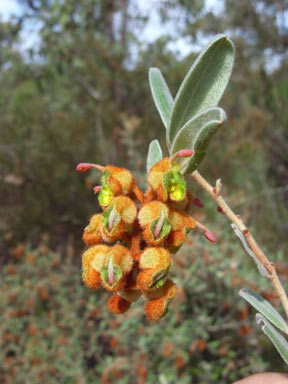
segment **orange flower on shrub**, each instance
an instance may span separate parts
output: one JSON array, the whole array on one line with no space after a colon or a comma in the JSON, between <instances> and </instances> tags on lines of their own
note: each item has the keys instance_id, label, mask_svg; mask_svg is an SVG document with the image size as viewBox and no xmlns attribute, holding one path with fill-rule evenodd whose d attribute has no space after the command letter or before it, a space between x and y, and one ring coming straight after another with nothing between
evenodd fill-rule
<instances>
[{"instance_id":1,"label":"orange flower on shrub","mask_svg":"<svg viewBox=\"0 0 288 384\"><path fill-rule=\"evenodd\" d=\"M101 244L103 240L102 238L101 231L101 214L96 214L95 216L94 214L90 220L89 225L84 229L83 240L87 245L92 245Z\"/></svg>"},{"instance_id":2,"label":"orange flower on shrub","mask_svg":"<svg viewBox=\"0 0 288 384\"><path fill-rule=\"evenodd\" d=\"M183 177L180 172L180 167L178 163L170 161L172 160L167 157L155 164L151 169L148 175L148 183L156 195L158 200L165 202L169 200L178 202L184 199L186 195L186 184Z\"/></svg>"},{"instance_id":3,"label":"orange flower on shrub","mask_svg":"<svg viewBox=\"0 0 288 384\"><path fill-rule=\"evenodd\" d=\"M195 197L188 191L178 163L176 161L177 157L189 157L193 153L189 150L178 151L172 158L165 158L154 165L148 173L148 190L144 195L136 184L132 173L126 169L110 166L102 167L96 164L82 163L77 166L77 171L84 172L91 169L102 171L101 186L94 187L94 191L99 194L99 202L103 210L102 214L95 214L84 231L83 240L89 247L82 255L83 279L86 286L93 289L101 287L110 292L114 293L107 303L108 309L115 314L121 314L127 311L133 303L143 296L146 300L145 311L149 320L157 321L167 313L169 303L176 295L176 286L168 277L173 261L170 253L176 253L179 248L187 239L188 233L196 226L204 231L204 235L211 241L215 241L214 235L203 225L187 214L191 202L195 202Z\"/></svg>"},{"instance_id":4,"label":"orange flower on shrub","mask_svg":"<svg viewBox=\"0 0 288 384\"><path fill-rule=\"evenodd\" d=\"M102 285L106 290L111 291L118 291L124 288L125 282L125 277L131 270L133 266L133 259L129 250L125 247L119 244L117 244L111 247L109 252L107 253L102 267L100 273Z\"/></svg>"},{"instance_id":5,"label":"orange flower on shrub","mask_svg":"<svg viewBox=\"0 0 288 384\"><path fill-rule=\"evenodd\" d=\"M143 231L143 237L146 243L150 245L162 245L164 240L168 235L171 229L171 225L169 219L168 220L169 211L168 207L164 204L158 201L152 201L152 202L145 204L140 210L138 215L139 223Z\"/></svg>"},{"instance_id":6,"label":"orange flower on shrub","mask_svg":"<svg viewBox=\"0 0 288 384\"><path fill-rule=\"evenodd\" d=\"M103 174L101 178L101 185L102 187L99 196L99 203L103 208L107 207L115 196L124 195L136 195L138 200L142 201L142 193L136 185L134 178L131 172L126 169L109 165L103 168Z\"/></svg>"},{"instance_id":7,"label":"orange flower on shrub","mask_svg":"<svg viewBox=\"0 0 288 384\"><path fill-rule=\"evenodd\" d=\"M171 249L174 253L179 249L188 238L188 234L190 230L194 229L196 225L196 221L190 216L186 213L182 211L178 210L171 210L169 215L169 219L171 224L171 231L167 240L167 244Z\"/></svg>"},{"instance_id":8,"label":"orange flower on shrub","mask_svg":"<svg viewBox=\"0 0 288 384\"><path fill-rule=\"evenodd\" d=\"M154 289L161 287L165 282L167 278L169 270L172 264L172 259L169 252L165 248L147 247L141 254L139 258L139 266L140 270L137 281L142 291Z\"/></svg>"},{"instance_id":9,"label":"orange flower on shrub","mask_svg":"<svg viewBox=\"0 0 288 384\"><path fill-rule=\"evenodd\" d=\"M167 280L165 284L164 295L159 298L148 300L146 304L145 305L145 311L148 319L153 321L157 321L167 313L169 304L176 295L177 289L176 285L170 280Z\"/></svg>"},{"instance_id":10,"label":"orange flower on shrub","mask_svg":"<svg viewBox=\"0 0 288 384\"><path fill-rule=\"evenodd\" d=\"M137 216L137 209L136 205L130 198L123 196L119 196L114 198L112 202L105 210L102 214L101 219L102 224L101 227L101 232L103 239L108 242L114 242L121 239L126 231L128 233L133 233L133 224Z\"/></svg>"},{"instance_id":11,"label":"orange flower on shrub","mask_svg":"<svg viewBox=\"0 0 288 384\"><path fill-rule=\"evenodd\" d=\"M100 272L103 266L105 261L106 255L110 248L106 245L96 245L91 247L83 253L82 258L82 277L84 282L87 287L95 289L101 287L101 281Z\"/></svg>"}]
</instances>

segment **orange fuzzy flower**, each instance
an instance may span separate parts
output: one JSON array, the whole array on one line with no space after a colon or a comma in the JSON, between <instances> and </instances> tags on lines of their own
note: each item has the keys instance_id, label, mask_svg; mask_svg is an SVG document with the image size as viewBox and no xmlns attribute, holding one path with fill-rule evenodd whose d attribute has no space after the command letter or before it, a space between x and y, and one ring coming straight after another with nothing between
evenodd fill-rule
<instances>
[{"instance_id":1,"label":"orange fuzzy flower","mask_svg":"<svg viewBox=\"0 0 288 384\"><path fill-rule=\"evenodd\" d=\"M114 295L110 297L107 303L107 306L110 312L114 314L122 314L124 313L130 308L131 304L123 298L116 294L114 294Z\"/></svg>"},{"instance_id":2,"label":"orange fuzzy flower","mask_svg":"<svg viewBox=\"0 0 288 384\"><path fill-rule=\"evenodd\" d=\"M162 297L150 300L149 299L145 305L145 311L148 319L152 321L156 321L163 317L168 311L168 306L169 304L173 299L176 295L177 289L176 285L170 280L167 280L165 286L165 293Z\"/></svg>"},{"instance_id":3,"label":"orange fuzzy flower","mask_svg":"<svg viewBox=\"0 0 288 384\"><path fill-rule=\"evenodd\" d=\"M172 264L172 260L169 252L164 248L160 248L148 247L140 254L139 261L139 265L140 271L138 275L137 281L142 291L146 291L150 289L155 289L161 287L165 283L170 268Z\"/></svg>"},{"instance_id":4,"label":"orange fuzzy flower","mask_svg":"<svg viewBox=\"0 0 288 384\"><path fill-rule=\"evenodd\" d=\"M99 202L102 207L103 208L107 207L112 201L114 197L121 195L135 195L137 199L141 202L143 201L143 195L139 188L137 187L133 176L131 172L126 169L109 165L103 168L103 174L101 178L101 188L99 196Z\"/></svg>"},{"instance_id":5,"label":"orange fuzzy flower","mask_svg":"<svg viewBox=\"0 0 288 384\"><path fill-rule=\"evenodd\" d=\"M125 276L132 270L133 264L133 259L129 250L125 247L119 244L113 246L107 254L105 259L104 264L100 272L103 287L109 291L118 291L124 288L125 282Z\"/></svg>"},{"instance_id":6,"label":"orange fuzzy flower","mask_svg":"<svg viewBox=\"0 0 288 384\"><path fill-rule=\"evenodd\" d=\"M102 242L102 237L100 229L101 229L101 214L96 214L95 216L94 214L90 220L89 225L84 229L83 240L87 245L92 245L101 244Z\"/></svg>"},{"instance_id":7,"label":"orange fuzzy flower","mask_svg":"<svg viewBox=\"0 0 288 384\"><path fill-rule=\"evenodd\" d=\"M110 248L105 245L96 245L91 247L83 253L82 258L82 277L84 282L87 287L95 289L101 287L101 281L100 272L105 260L106 255Z\"/></svg>"},{"instance_id":8,"label":"orange fuzzy flower","mask_svg":"<svg viewBox=\"0 0 288 384\"><path fill-rule=\"evenodd\" d=\"M131 193L133 186L135 182L132 174L128 169L116 167L114 166L109 165L104 167L103 172L103 173L108 172L113 179L118 181L121 187L121 194L126 195L130 193Z\"/></svg>"},{"instance_id":9,"label":"orange fuzzy flower","mask_svg":"<svg viewBox=\"0 0 288 384\"><path fill-rule=\"evenodd\" d=\"M169 221L170 219L172 229L167 240L167 244L173 253L179 249L187 239L188 234L191 229L195 228L196 222L193 217L190 216L186 213L182 211L178 210L171 210L169 214Z\"/></svg>"},{"instance_id":10,"label":"orange fuzzy flower","mask_svg":"<svg viewBox=\"0 0 288 384\"><path fill-rule=\"evenodd\" d=\"M155 164L151 169L148 175L148 183L154 192L157 197L157 199L163 202L172 201L181 201L185 198L186 194L186 185L183 177L180 172L180 166L175 162L171 162L171 159L167 157Z\"/></svg>"},{"instance_id":11,"label":"orange fuzzy flower","mask_svg":"<svg viewBox=\"0 0 288 384\"><path fill-rule=\"evenodd\" d=\"M121 240L125 232L134 231L132 226L137 216L137 209L136 205L130 198L123 196L119 196L114 198L112 202L106 209L103 213L101 221L102 221L101 231L103 239L108 242L114 242L118 240Z\"/></svg>"},{"instance_id":12,"label":"orange fuzzy flower","mask_svg":"<svg viewBox=\"0 0 288 384\"><path fill-rule=\"evenodd\" d=\"M145 242L149 245L162 245L164 240L168 235L171 229L171 225L168 218L169 211L166 205L158 201L153 201L144 205L139 212L138 217L139 223L142 228L144 228L143 235Z\"/></svg>"}]
</instances>

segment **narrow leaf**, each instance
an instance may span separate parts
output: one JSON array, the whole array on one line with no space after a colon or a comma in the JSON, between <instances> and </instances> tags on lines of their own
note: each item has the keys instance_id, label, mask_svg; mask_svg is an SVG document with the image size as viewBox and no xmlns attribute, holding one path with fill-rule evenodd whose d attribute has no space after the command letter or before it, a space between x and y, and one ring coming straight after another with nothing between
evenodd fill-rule
<instances>
[{"instance_id":1,"label":"narrow leaf","mask_svg":"<svg viewBox=\"0 0 288 384\"><path fill-rule=\"evenodd\" d=\"M288 326L283 318L271 304L261 296L254 292L248 288L245 288L240 290L239 295L242 297L252 305L256 310L260 312L274 325L281 330L287 334L288 334Z\"/></svg>"},{"instance_id":2,"label":"narrow leaf","mask_svg":"<svg viewBox=\"0 0 288 384\"><path fill-rule=\"evenodd\" d=\"M182 149L190 149L194 152L194 156L189 159L183 159L179 161L182 163L182 170L183 174L189 173L196 169L196 168L204 158L209 142L212 137L225 120L226 116L225 111L222 109L217 107L215 108L211 108L197 115L186 123L177 134L171 148L172 155Z\"/></svg>"},{"instance_id":3,"label":"narrow leaf","mask_svg":"<svg viewBox=\"0 0 288 384\"><path fill-rule=\"evenodd\" d=\"M253 259L257 266L259 272L262 277L270 278L269 277L269 275L267 271L263 265L260 262L252 250L249 246L246 240L246 239L242 233L239 229L236 224L232 223L231 226L233 230L236 235L240 240L242 244L244 249L249 256Z\"/></svg>"},{"instance_id":4,"label":"narrow leaf","mask_svg":"<svg viewBox=\"0 0 288 384\"><path fill-rule=\"evenodd\" d=\"M286 340L273 326L265 317L258 313L256 315L256 320L257 324L263 324L261 328L263 332L267 335L279 353L286 364L288 364L288 344Z\"/></svg>"},{"instance_id":5,"label":"narrow leaf","mask_svg":"<svg viewBox=\"0 0 288 384\"><path fill-rule=\"evenodd\" d=\"M171 150L171 154L175 153L182 149L193 149L195 138L200 130L204 127L203 126L212 121L224 121L226 117L225 111L221 108L215 107L216 108L211 108L195 116L186 123L178 132L173 142Z\"/></svg>"},{"instance_id":6,"label":"narrow leaf","mask_svg":"<svg viewBox=\"0 0 288 384\"><path fill-rule=\"evenodd\" d=\"M158 140L153 140L150 144L149 146L147 158L147 173L150 171L151 167L163 158L162 151L159 143Z\"/></svg>"},{"instance_id":7,"label":"narrow leaf","mask_svg":"<svg viewBox=\"0 0 288 384\"><path fill-rule=\"evenodd\" d=\"M212 121L208 123L200 130L195 138L195 141L193 147L194 155L183 164L181 172L184 176L194 171L200 164L203 160L206 154L207 149L211 139L222 125L224 121Z\"/></svg>"},{"instance_id":8,"label":"narrow leaf","mask_svg":"<svg viewBox=\"0 0 288 384\"><path fill-rule=\"evenodd\" d=\"M232 42L224 35L218 35L215 38L198 57L184 79L177 93L171 114L168 128L168 132L171 143L178 131L184 124L197 114L207 109L217 105L228 83L231 74L234 61L234 47Z\"/></svg>"},{"instance_id":9,"label":"narrow leaf","mask_svg":"<svg viewBox=\"0 0 288 384\"><path fill-rule=\"evenodd\" d=\"M150 68L149 73L149 82L154 102L157 108L162 120L165 127L167 128L170 115L173 103L173 99L171 95L170 91L162 75L161 71L157 68Z\"/></svg>"}]
</instances>

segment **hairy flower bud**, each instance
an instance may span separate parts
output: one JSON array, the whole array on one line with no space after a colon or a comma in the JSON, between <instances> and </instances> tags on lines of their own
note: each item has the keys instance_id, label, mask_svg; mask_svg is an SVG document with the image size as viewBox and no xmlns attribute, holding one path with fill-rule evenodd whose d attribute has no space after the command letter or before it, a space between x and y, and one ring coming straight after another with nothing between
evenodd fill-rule
<instances>
[{"instance_id":1,"label":"hairy flower bud","mask_svg":"<svg viewBox=\"0 0 288 384\"><path fill-rule=\"evenodd\" d=\"M159 248L149 247L144 250L140 255L139 260L139 265L140 271L138 275L137 281L140 287L143 291L150 289L155 289L161 287L165 282L167 278L170 268L172 264L172 260L169 252L164 248Z\"/></svg>"},{"instance_id":2,"label":"hairy flower bud","mask_svg":"<svg viewBox=\"0 0 288 384\"><path fill-rule=\"evenodd\" d=\"M134 178L131 172L126 169L109 165L103 168L103 174L101 178L101 188L99 196L99 201L100 205L104 208L108 206L112 201L115 196L124 195L130 195L134 193L137 193L137 198L141 199L141 192L136 186Z\"/></svg>"},{"instance_id":3,"label":"hairy flower bud","mask_svg":"<svg viewBox=\"0 0 288 384\"><path fill-rule=\"evenodd\" d=\"M172 201L180 201L184 199L186 195L186 184L183 177L180 172L180 166L175 162L171 162L171 158L164 158L164 159L155 164L151 169L148 175L148 182L150 186L153 190L157 197L157 199L163 202Z\"/></svg>"},{"instance_id":4,"label":"hairy flower bud","mask_svg":"<svg viewBox=\"0 0 288 384\"><path fill-rule=\"evenodd\" d=\"M169 218L171 223L172 228L167 241L167 245L169 246L171 251L177 251L183 244L187 239L188 234L191 229L195 228L196 222L193 217L190 216L186 213L182 211L178 210L171 210L169 214Z\"/></svg>"},{"instance_id":5,"label":"hairy flower bud","mask_svg":"<svg viewBox=\"0 0 288 384\"><path fill-rule=\"evenodd\" d=\"M110 249L105 258L105 261L101 269L100 273L103 287L109 291L118 291L124 287L125 283L125 277L131 270L133 266L133 259L129 250L125 247L119 244L116 244Z\"/></svg>"},{"instance_id":6,"label":"hairy flower bud","mask_svg":"<svg viewBox=\"0 0 288 384\"><path fill-rule=\"evenodd\" d=\"M95 216L94 214L90 220L89 225L84 229L83 240L87 245L92 245L101 244L102 240L101 229L101 214L96 214Z\"/></svg>"},{"instance_id":7,"label":"hairy flower bud","mask_svg":"<svg viewBox=\"0 0 288 384\"><path fill-rule=\"evenodd\" d=\"M136 219L137 215L137 209L136 205L130 198L123 196L119 196L114 198L112 202L105 210L102 215L102 235L105 241L110 242L114 242L121 239L124 233L133 230L132 225Z\"/></svg>"},{"instance_id":8,"label":"hairy flower bud","mask_svg":"<svg viewBox=\"0 0 288 384\"><path fill-rule=\"evenodd\" d=\"M176 295L177 291L177 287L176 286L171 280L167 280L166 282L163 290L164 292L163 296L155 299L148 300L146 304L145 305L145 311L148 319L152 321L156 321L163 317L168 311L168 306L169 304L173 299Z\"/></svg>"},{"instance_id":9,"label":"hairy flower bud","mask_svg":"<svg viewBox=\"0 0 288 384\"><path fill-rule=\"evenodd\" d=\"M169 211L167 205L157 201L153 201L144 205L139 212L138 217L140 226L144 229L143 233L143 237L147 244L152 245L158 245L162 244L164 240L168 235L171 229L171 225L168 218Z\"/></svg>"},{"instance_id":10,"label":"hairy flower bud","mask_svg":"<svg viewBox=\"0 0 288 384\"><path fill-rule=\"evenodd\" d=\"M82 274L83 280L86 286L90 288L94 288L95 289L101 287L101 281L100 272L105 262L106 255L109 251L111 247L104 245L96 245L91 247L83 253L82 258Z\"/></svg>"}]
</instances>

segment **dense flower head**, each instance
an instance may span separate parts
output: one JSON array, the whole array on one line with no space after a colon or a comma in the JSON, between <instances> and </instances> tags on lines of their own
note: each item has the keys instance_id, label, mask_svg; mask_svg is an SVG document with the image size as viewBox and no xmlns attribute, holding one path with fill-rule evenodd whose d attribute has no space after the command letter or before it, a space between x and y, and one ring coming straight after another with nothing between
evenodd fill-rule
<instances>
[{"instance_id":1,"label":"dense flower head","mask_svg":"<svg viewBox=\"0 0 288 384\"><path fill-rule=\"evenodd\" d=\"M101 186L94 187L94 192L99 194L98 199L103 212L92 216L88 225L84 230L83 239L87 246L82 256L82 275L85 285L92 289L102 288L113 293L107 303L108 310L115 314L121 314L129 310L132 304L141 297L146 300L145 311L147 318L152 321L156 321L160 319L167 313L169 304L176 295L177 287L169 278L169 273L173 263L173 256L187 239L189 232L197 227L203 230L206 238L208 234L214 236L208 229L188 214L191 202L199 206L198 198L195 198L187 188L180 166L177 162L177 156L191 156L191 151L184 150L170 158L165 158L154 165L148 173L148 189L144 195L138 186L130 170L109 165L105 167L87 163L82 163L77 166L78 171L85 172L91 169L96 169L102 171Z\"/></svg>"}]
</instances>

